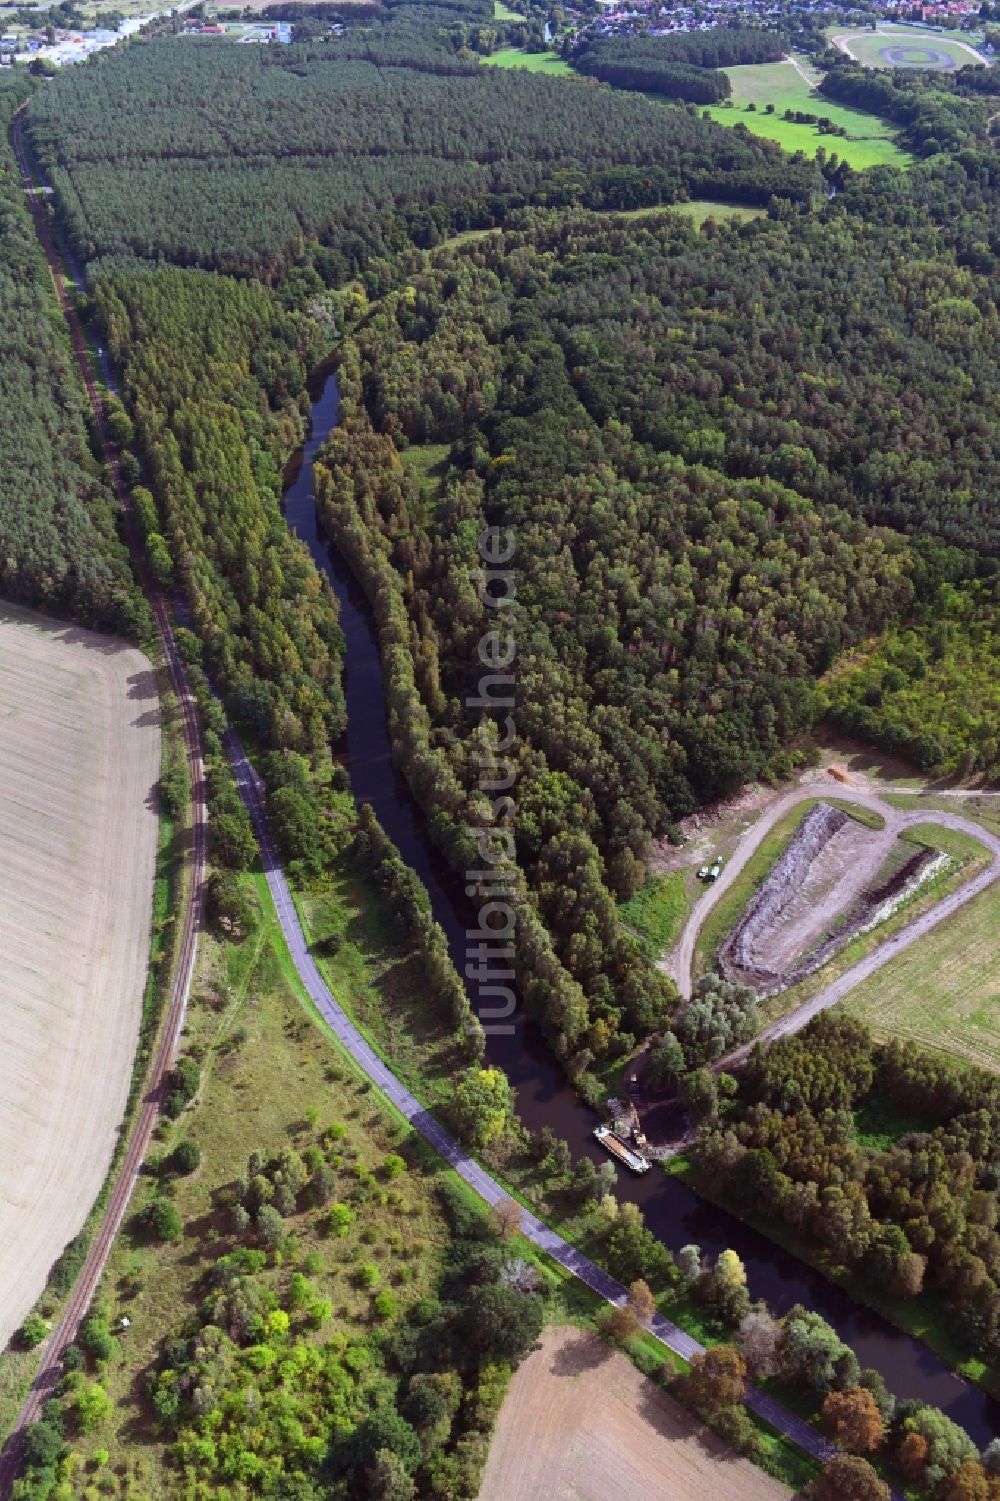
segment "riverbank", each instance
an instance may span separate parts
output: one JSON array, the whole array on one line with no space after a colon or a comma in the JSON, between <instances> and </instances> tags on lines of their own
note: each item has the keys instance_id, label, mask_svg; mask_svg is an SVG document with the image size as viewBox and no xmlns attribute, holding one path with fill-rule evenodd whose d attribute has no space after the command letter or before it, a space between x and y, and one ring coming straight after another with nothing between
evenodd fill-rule
<instances>
[{"instance_id":1,"label":"riverbank","mask_svg":"<svg viewBox=\"0 0 1000 1501\"><path fill-rule=\"evenodd\" d=\"M953 1313L926 1294L922 1294L919 1305L910 1300L878 1293L859 1275L851 1272L821 1247L798 1235L786 1224L750 1214L743 1216L752 1228L847 1292L854 1301L869 1308L905 1334L924 1343L966 1380L974 1383L992 1398L1000 1401L1000 1379L982 1357L972 1354L957 1341L953 1333ZM705 1186L689 1157L680 1151L661 1165L667 1175L684 1183L709 1203L725 1207Z\"/></svg>"},{"instance_id":2,"label":"riverbank","mask_svg":"<svg viewBox=\"0 0 1000 1501\"><path fill-rule=\"evenodd\" d=\"M879 1369L893 1391L940 1407L969 1431L977 1442L986 1443L998 1427L986 1394L960 1383L938 1358L853 1302L841 1289L735 1217L710 1207L683 1182L654 1171L640 1178L620 1174L615 1190L620 1200L637 1204L653 1234L674 1252L691 1241L702 1246L708 1259L731 1247L742 1258L753 1297L763 1297L778 1316L798 1302L816 1309L857 1352L861 1364ZM354 577L319 529L310 467L336 422L339 397L335 377L329 375L314 392L311 433L293 484L284 496L288 524L303 539L337 594L345 642L347 719L345 761L356 801L370 802L405 863L417 874L429 892L433 914L444 930L454 962L462 971L470 913L459 883L427 838L423 816L394 767L385 711L385 688L377 635L367 600ZM519 1118L532 1133L546 1127L568 1144L572 1157L607 1161L591 1134L598 1118L580 1101L542 1039L519 1008L510 1034L487 1038L487 1062L503 1070L513 1086ZM368 1034L379 1049L395 1049L402 1018L387 1011L367 1019Z\"/></svg>"}]
</instances>

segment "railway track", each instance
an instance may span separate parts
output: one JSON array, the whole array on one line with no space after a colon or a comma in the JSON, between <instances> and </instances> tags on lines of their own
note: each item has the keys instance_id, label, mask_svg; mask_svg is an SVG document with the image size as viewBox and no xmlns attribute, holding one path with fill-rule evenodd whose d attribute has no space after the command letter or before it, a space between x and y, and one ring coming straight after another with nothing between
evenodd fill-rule
<instances>
[{"instance_id":1,"label":"railway track","mask_svg":"<svg viewBox=\"0 0 1000 1501\"><path fill-rule=\"evenodd\" d=\"M192 790L191 878L184 911L178 955L169 1004L145 1083L141 1106L100 1223L60 1321L44 1346L43 1363L0 1453L0 1498L5 1501L22 1464L24 1430L37 1418L61 1377L63 1354L76 1335L105 1268L112 1245L124 1218L158 1118L166 1077L173 1064L186 1012L201 926L207 838L207 817L203 764L195 703L173 633L166 600L149 575L120 468L118 451L107 430L102 399L93 374L86 340L50 229L44 198L39 194L23 142L23 108L12 119L10 137L37 234L47 260L114 489L123 514L126 536L138 577L152 610L180 709Z\"/></svg>"}]
</instances>

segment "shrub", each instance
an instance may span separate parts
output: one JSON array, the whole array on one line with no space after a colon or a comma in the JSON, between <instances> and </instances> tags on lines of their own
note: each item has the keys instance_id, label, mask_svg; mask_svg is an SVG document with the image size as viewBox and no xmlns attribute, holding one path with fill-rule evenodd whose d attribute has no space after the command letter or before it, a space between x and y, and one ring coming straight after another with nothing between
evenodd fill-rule
<instances>
[{"instance_id":1,"label":"shrub","mask_svg":"<svg viewBox=\"0 0 1000 1501\"><path fill-rule=\"evenodd\" d=\"M35 1311L26 1318L19 1331L18 1338L20 1344L23 1349L28 1350L35 1348L46 1336L49 1331L49 1323Z\"/></svg>"},{"instance_id":2,"label":"shrub","mask_svg":"<svg viewBox=\"0 0 1000 1501\"><path fill-rule=\"evenodd\" d=\"M338 1202L331 1206L326 1217L326 1223L329 1233L339 1238L344 1236L354 1220L354 1214L348 1206Z\"/></svg>"},{"instance_id":3,"label":"shrub","mask_svg":"<svg viewBox=\"0 0 1000 1501\"><path fill-rule=\"evenodd\" d=\"M83 1324L79 1334L79 1344L97 1360L107 1360L114 1350L114 1341L108 1326L107 1319L102 1315L94 1314L87 1318Z\"/></svg>"},{"instance_id":4,"label":"shrub","mask_svg":"<svg viewBox=\"0 0 1000 1501\"><path fill-rule=\"evenodd\" d=\"M170 1172L180 1175L187 1175L196 1170L200 1163L201 1157L200 1149L197 1142L191 1138L185 1138L180 1141L167 1158L165 1165Z\"/></svg>"},{"instance_id":5,"label":"shrub","mask_svg":"<svg viewBox=\"0 0 1000 1501\"><path fill-rule=\"evenodd\" d=\"M168 1200L160 1196L150 1201L137 1217L140 1228L148 1235L158 1240L171 1241L178 1239L183 1229L181 1217L176 1207Z\"/></svg>"},{"instance_id":6,"label":"shrub","mask_svg":"<svg viewBox=\"0 0 1000 1501\"><path fill-rule=\"evenodd\" d=\"M397 1306L394 1294L389 1290L383 1290L376 1295L373 1301L373 1309L376 1316L381 1320L387 1320L394 1317L397 1311Z\"/></svg>"}]
</instances>

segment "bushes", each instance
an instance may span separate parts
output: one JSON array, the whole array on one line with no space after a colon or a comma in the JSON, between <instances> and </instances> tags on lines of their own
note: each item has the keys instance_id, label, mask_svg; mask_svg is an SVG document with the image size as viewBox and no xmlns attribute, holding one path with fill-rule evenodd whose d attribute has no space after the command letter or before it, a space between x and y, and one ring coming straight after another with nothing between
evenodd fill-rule
<instances>
[{"instance_id":1,"label":"bushes","mask_svg":"<svg viewBox=\"0 0 1000 1501\"><path fill-rule=\"evenodd\" d=\"M193 1138L183 1138L175 1147L169 1155L163 1165L163 1169L166 1174L183 1176L188 1175L196 1170L200 1164L201 1158L201 1152L198 1144Z\"/></svg>"},{"instance_id":2,"label":"bushes","mask_svg":"<svg viewBox=\"0 0 1000 1501\"><path fill-rule=\"evenodd\" d=\"M163 1241L172 1241L178 1239L182 1233L183 1223L177 1208L169 1200L162 1197L156 1197L142 1210L136 1218L137 1227L150 1238Z\"/></svg>"},{"instance_id":3,"label":"bushes","mask_svg":"<svg viewBox=\"0 0 1000 1501\"><path fill-rule=\"evenodd\" d=\"M38 1346L49 1332L50 1326L49 1322L36 1312L32 1312L25 1320L18 1332L18 1343L24 1350L31 1350Z\"/></svg>"},{"instance_id":4,"label":"bushes","mask_svg":"<svg viewBox=\"0 0 1000 1501\"><path fill-rule=\"evenodd\" d=\"M164 1104L164 1113L175 1120L195 1097L200 1086L201 1077L199 1065L190 1057L181 1058L170 1073L167 1080Z\"/></svg>"},{"instance_id":5,"label":"bushes","mask_svg":"<svg viewBox=\"0 0 1000 1501\"><path fill-rule=\"evenodd\" d=\"M255 909L254 904L242 888L237 875L230 870L216 870L211 873L206 884L206 914L210 922L218 925L228 935L238 939L251 927Z\"/></svg>"}]
</instances>

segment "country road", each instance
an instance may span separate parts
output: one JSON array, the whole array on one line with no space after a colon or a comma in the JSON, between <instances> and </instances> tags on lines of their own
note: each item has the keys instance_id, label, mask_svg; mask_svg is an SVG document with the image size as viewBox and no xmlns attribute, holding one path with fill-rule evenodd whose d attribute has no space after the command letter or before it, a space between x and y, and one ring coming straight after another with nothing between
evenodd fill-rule
<instances>
[{"instance_id":1,"label":"country road","mask_svg":"<svg viewBox=\"0 0 1000 1501\"><path fill-rule=\"evenodd\" d=\"M166 1075L172 1066L183 1027L201 926L207 835L207 814L203 764L195 704L175 642L165 599L150 577L132 521L129 496L120 473L118 454L105 425L103 406L93 375L86 342L49 229L44 200L30 190L35 186L21 139L22 117L18 112L11 124L11 139L36 231L51 273L115 492L125 520L125 527L135 569L150 604L180 710L192 790L190 877L183 912L179 914L180 934L172 989L155 1054L146 1077L139 1111L123 1157L113 1177L110 1193L85 1261L56 1328L44 1343L40 1370L0 1452L0 1498L7 1498L21 1465L23 1431L36 1418L62 1375L61 1361L66 1348L73 1340L101 1279L113 1242L122 1225L157 1122Z\"/></svg>"},{"instance_id":2,"label":"country road","mask_svg":"<svg viewBox=\"0 0 1000 1501\"><path fill-rule=\"evenodd\" d=\"M980 873L947 896L784 1017L765 1029L753 1042L791 1034L801 1029L811 1018L841 1000L850 991L1000 879L1000 838L960 814L931 809L906 812L892 806L876 793L855 788L821 774L777 798L741 836L720 877L695 901L675 950L658 964L673 977L683 998L691 997L693 982L693 963L697 940L708 915L734 883L770 831L791 810L802 802L824 797L852 803L884 818L887 832L897 834L917 824L933 823L976 838L993 856L991 863ZM718 1061L717 1068L738 1064L755 1044L750 1044Z\"/></svg>"},{"instance_id":3,"label":"country road","mask_svg":"<svg viewBox=\"0 0 1000 1501\"><path fill-rule=\"evenodd\" d=\"M250 814L260 847L263 869L288 949L301 981L314 1005L339 1042L389 1101L485 1203L494 1207L508 1200L508 1192L475 1161L389 1069L339 1005L323 979L311 955L289 887L267 825L260 782L234 732L226 736L226 747L241 795ZM624 1287L528 1210L522 1210L521 1227L524 1236L611 1304L624 1304L628 1295ZM752 1388L745 1399L749 1408L811 1456L822 1461L836 1452L832 1444L773 1398ZM669 1349L688 1361L706 1347L658 1313L647 1327Z\"/></svg>"},{"instance_id":4,"label":"country road","mask_svg":"<svg viewBox=\"0 0 1000 1501\"><path fill-rule=\"evenodd\" d=\"M122 1223L155 1126L164 1077L172 1062L183 1025L200 924L206 835L203 768L194 705L175 645L165 600L150 581L130 527L129 498L120 475L117 453L105 428L101 398L93 379L85 338L70 297L47 223L45 203L28 191L34 222L51 270L116 491L135 548L136 566L150 599L181 706L194 796L194 870L184 918L181 958L167 1016L138 1121L86 1263L59 1326L46 1344L43 1366L0 1458L0 1497L8 1496L20 1463L22 1430L35 1418L59 1378L62 1353L74 1337L104 1269L110 1248ZM339 1042L385 1097L487 1205L496 1206L509 1199L505 1189L471 1157L393 1074L334 999L310 954L290 890L268 830L259 780L232 732L225 742L240 790L258 836L265 875L289 952L306 992ZM611 1304L626 1301L626 1289L529 1211L523 1211L522 1228L528 1239ZM745 1399L748 1407L811 1456L822 1462L836 1452L832 1444L773 1398L752 1388ZM691 1336L658 1313L649 1323L650 1331L669 1349L688 1361L705 1348ZM27 191L34 185L20 141L21 121L16 120L11 135ZM966 829L967 820L936 814L937 820ZM1000 872L1000 842L991 844L995 856L991 878ZM911 821L922 821L927 815L913 815Z\"/></svg>"}]
</instances>

